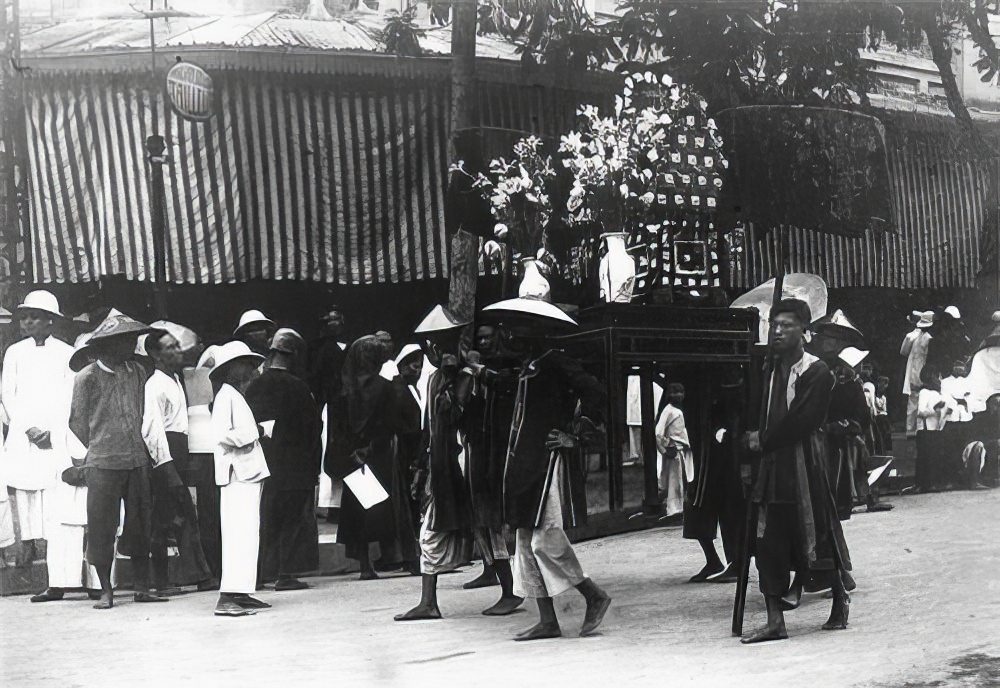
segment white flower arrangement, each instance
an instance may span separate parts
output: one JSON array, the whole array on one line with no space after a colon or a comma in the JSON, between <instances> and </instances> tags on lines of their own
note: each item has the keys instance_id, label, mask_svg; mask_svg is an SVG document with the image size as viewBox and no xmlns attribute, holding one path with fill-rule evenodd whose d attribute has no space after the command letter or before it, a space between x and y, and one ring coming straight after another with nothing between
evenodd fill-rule
<instances>
[{"instance_id":1,"label":"white flower arrangement","mask_svg":"<svg viewBox=\"0 0 1000 688\"><path fill-rule=\"evenodd\" d=\"M627 76L621 93L615 96L614 116L602 117L596 105L584 105L578 109L579 128L561 137L559 148L563 165L574 175L567 205L568 221L575 225L590 225L602 232L636 229L651 222L660 222L665 215L714 208L722 183L722 172L727 165L722 152L722 141L714 121L707 116L706 102L688 88L674 83L668 75L657 76L647 70Z\"/></svg>"},{"instance_id":2,"label":"white flower arrangement","mask_svg":"<svg viewBox=\"0 0 1000 688\"><path fill-rule=\"evenodd\" d=\"M534 135L516 141L511 159L497 158L490 161L488 173L469 173L461 161L451 169L467 175L473 180L473 188L478 189L489 203L491 213L496 223L493 229L494 240L483 245L489 247L487 257L496 260L503 260L503 243L510 247L515 265L521 258L532 257L545 252L545 230L552 216L551 188L557 176L551 156L543 154L543 141Z\"/></svg>"}]
</instances>

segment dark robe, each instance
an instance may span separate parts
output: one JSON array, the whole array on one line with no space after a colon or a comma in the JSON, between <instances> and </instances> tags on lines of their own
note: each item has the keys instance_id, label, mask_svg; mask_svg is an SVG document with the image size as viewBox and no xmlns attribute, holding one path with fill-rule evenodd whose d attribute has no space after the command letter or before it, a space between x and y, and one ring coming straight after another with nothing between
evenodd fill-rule
<instances>
[{"instance_id":1,"label":"dark robe","mask_svg":"<svg viewBox=\"0 0 1000 688\"><path fill-rule=\"evenodd\" d=\"M346 414L346 404L341 394L342 388L342 371L346 356L346 352L334 338L323 338L318 341L311 355L308 378L317 406L321 413L324 406L328 406L326 453L323 460L324 471L329 475L334 476L333 465L339 461L335 455L342 446L343 438L346 432L342 422Z\"/></svg>"},{"instance_id":2,"label":"dark robe","mask_svg":"<svg viewBox=\"0 0 1000 688\"><path fill-rule=\"evenodd\" d=\"M550 350L538 358L523 365L520 371L504 478L504 521L514 528L537 528L541 521L545 499L552 482L556 458L560 453L546 449L546 439L552 429L558 429L580 437L590 429L595 439L600 434L596 430L604 421L604 390L596 378L585 371L579 361L560 351ZM578 522L575 512L579 505L572 499L564 499L564 521L571 525ZM564 471L564 478L580 474L567 464ZM578 456L578 452L561 452L565 460L572 456ZM571 489L564 494L571 495L579 491Z\"/></svg>"},{"instance_id":3,"label":"dark robe","mask_svg":"<svg viewBox=\"0 0 1000 688\"><path fill-rule=\"evenodd\" d=\"M826 425L826 434L828 445L828 480L834 489L839 519L849 520L856 499L864 499L868 496L867 475L869 453L864 438L871 428L872 418L860 381L853 380L842 383L838 382L832 390Z\"/></svg>"},{"instance_id":4,"label":"dark robe","mask_svg":"<svg viewBox=\"0 0 1000 688\"><path fill-rule=\"evenodd\" d=\"M469 371L463 370L453 374L439 368L431 377L428 386L425 452L422 462L423 470L428 471L428 487L430 498L434 504L433 520L427 524L430 530L436 532L462 531L471 529L472 521L470 500L459 462L462 447L459 442L458 433L463 423L463 416L472 388L472 376Z\"/></svg>"},{"instance_id":5,"label":"dark robe","mask_svg":"<svg viewBox=\"0 0 1000 688\"><path fill-rule=\"evenodd\" d=\"M804 572L829 571L836 568L851 569L850 559L828 478L826 441L823 430L834 380L826 364L815 359L800 375L795 384L795 397L790 405L786 404L787 372L777 368L771 390L767 425L760 438L763 455L751 499L760 506L757 543L757 562L762 589L766 595L782 595L788 586L788 571L793 570Z\"/></svg>"},{"instance_id":6,"label":"dark robe","mask_svg":"<svg viewBox=\"0 0 1000 688\"><path fill-rule=\"evenodd\" d=\"M417 469L422 449L423 435L421 425L421 409L409 386L400 375L392 381L395 438L391 489L387 487L393 507L395 535L392 552L383 552L383 560L389 559L394 562L415 562L419 560L418 535L419 531L415 505L410 493L410 487Z\"/></svg>"},{"instance_id":7,"label":"dark robe","mask_svg":"<svg viewBox=\"0 0 1000 688\"><path fill-rule=\"evenodd\" d=\"M466 475L472 506L473 524L476 528L499 529L503 527L503 478L518 381L518 370L510 368L488 369L478 379L465 414L465 429L470 452Z\"/></svg>"},{"instance_id":8,"label":"dark robe","mask_svg":"<svg viewBox=\"0 0 1000 688\"><path fill-rule=\"evenodd\" d=\"M338 449L333 455L334 462L327 466L334 478L342 479L359 468L359 462L363 462L387 492L391 491L393 480L395 421L394 396L391 383L374 373L365 381L363 393L351 400L345 400L345 419L341 424L344 434L338 437ZM388 499L365 510L349 488L344 487L336 541L345 545L350 558L358 559L361 552L370 542L391 543L395 535L395 517L392 499Z\"/></svg>"},{"instance_id":9,"label":"dark robe","mask_svg":"<svg viewBox=\"0 0 1000 688\"><path fill-rule=\"evenodd\" d=\"M320 415L307 383L288 371L268 368L248 388L244 396L258 422L275 421L271 438L262 437L261 442L270 474L263 487L261 503L261 555L259 560L260 580L275 580L279 575L308 572L318 569L318 530L314 508L314 494L322 459L322 431Z\"/></svg>"},{"instance_id":10,"label":"dark robe","mask_svg":"<svg viewBox=\"0 0 1000 688\"><path fill-rule=\"evenodd\" d=\"M717 531L721 532L726 561L737 561L741 526L746 512L746 501L740 476L741 448L739 440L743 429L741 399L726 397L734 392L717 391L712 401L708 423L704 424L695 453L696 479L686 487L683 521L683 538L700 540L715 539ZM720 429L724 431L720 440L717 433Z\"/></svg>"}]
</instances>

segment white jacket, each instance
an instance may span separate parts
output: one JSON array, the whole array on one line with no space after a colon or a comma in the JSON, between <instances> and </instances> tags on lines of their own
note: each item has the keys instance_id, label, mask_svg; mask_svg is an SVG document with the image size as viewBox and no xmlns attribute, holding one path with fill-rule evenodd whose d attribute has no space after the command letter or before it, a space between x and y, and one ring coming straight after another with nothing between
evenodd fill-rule
<instances>
[{"instance_id":1,"label":"white jacket","mask_svg":"<svg viewBox=\"0 0 1000 688\"><path fill-rule=\"evenodd\" d=\"M257 421L244 398L235 388L227 384L222 386L215 398L212 411L212 425L216 440L214 455L216 484L220 486L229 485L232 475L240 482L258 482L270 476L261 445Z\"/></svg>"}]
</instances>

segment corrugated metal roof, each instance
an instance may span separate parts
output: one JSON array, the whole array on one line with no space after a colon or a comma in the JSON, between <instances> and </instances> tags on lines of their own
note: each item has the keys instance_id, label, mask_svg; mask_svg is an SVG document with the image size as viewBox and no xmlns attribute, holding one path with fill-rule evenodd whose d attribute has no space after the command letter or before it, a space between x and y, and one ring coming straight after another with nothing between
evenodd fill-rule
<instances>
[{"instance_id":1,"label":"corrugated metal roof","mask_svg":"<svg viewBox=\"0 0 1000 688\"><path fill-rule=\"evenodd\" d=\"M384 20L376 15L362 14L337 18L330 21L313 21L275 12L266 12L248 15L183 17L153 20L157 47L182 46L231 46L235 48L279 48L330 51L379 52L378 34ZM28 33L22 37L22 51L26 57L58 57L84 53L130 50L144 51L149 49L149 20L138 16L134 18L88 19L56 24ZM480 36L477 40L477 57L514 60L518 57L514 45L498 37ZM451 27L427 28L419 43L427 54L450 55Z\"/></svg>"}]
</instances>

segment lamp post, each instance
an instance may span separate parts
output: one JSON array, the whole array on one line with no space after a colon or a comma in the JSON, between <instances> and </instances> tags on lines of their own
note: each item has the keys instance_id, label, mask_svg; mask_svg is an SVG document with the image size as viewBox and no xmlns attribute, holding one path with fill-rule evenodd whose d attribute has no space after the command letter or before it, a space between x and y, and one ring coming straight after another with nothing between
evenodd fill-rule
<instances>
[{"instance_id":1,"label":"lamp post","mask_svg":"<svg viewBox=\"0 0 1000 688\"><path fill-rule=\"evenodd\" d=\"M154 254L154 285L153 289L154 307L157 319L165 319L167 315L167 294L165 248L165 219L164 215L165 199L165 190L163 172L163 165L168 159L165 153L167 147L163 137L155 133L146 138L147 161L150 167L152 235Z\"/></svg>"}]
</instances>

